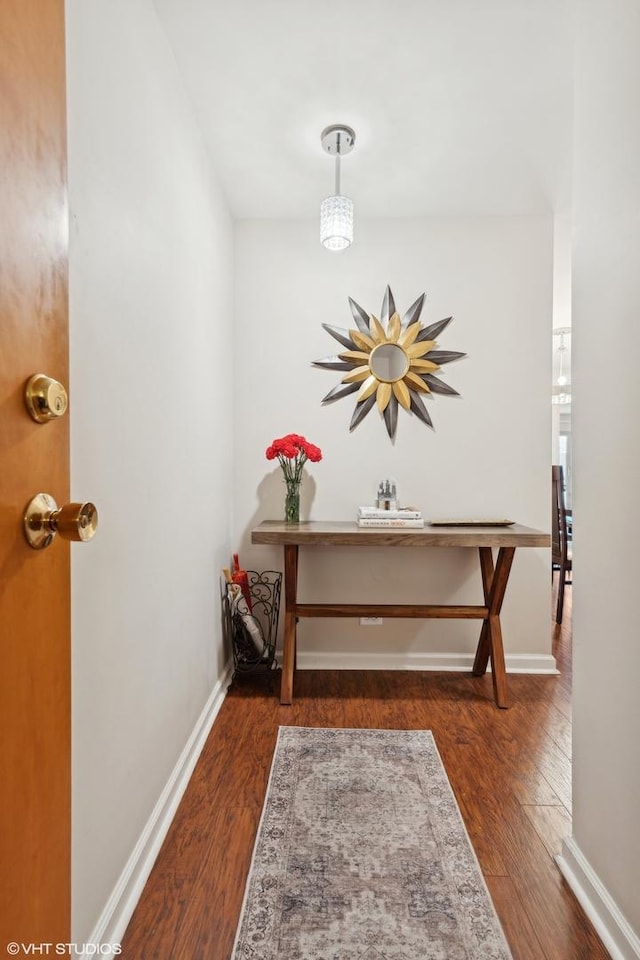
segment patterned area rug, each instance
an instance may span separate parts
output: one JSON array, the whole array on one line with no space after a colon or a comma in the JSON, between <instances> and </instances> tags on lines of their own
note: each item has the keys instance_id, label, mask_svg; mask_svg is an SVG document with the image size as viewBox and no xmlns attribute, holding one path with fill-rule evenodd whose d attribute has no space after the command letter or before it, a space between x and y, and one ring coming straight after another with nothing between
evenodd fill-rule
<instances>
[{"instance_id":1,"label":"patterned area rug","mask_svg":"<svg viewBox=\"0 0 640 960\"><path fill-rule=\"evenodd\" d=\"M511 957L431 733L418 731L281 727L257 838L232 960L507 960Z\"/></svg>"}]
</instances>

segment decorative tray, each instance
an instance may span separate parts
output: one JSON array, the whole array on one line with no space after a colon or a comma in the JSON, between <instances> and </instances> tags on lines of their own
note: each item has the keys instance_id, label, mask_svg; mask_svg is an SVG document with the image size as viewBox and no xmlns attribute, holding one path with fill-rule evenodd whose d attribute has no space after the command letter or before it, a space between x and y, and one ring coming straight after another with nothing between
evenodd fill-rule
<instances>
[{"instance_id":1,"label":"decorative tray","mask_svg":"<svg viewBox=\"0 0 640 960\"><path fill-rule=\"evenodd\" d=\"M506 519L485 519L472 518L468 519L436 519L428 521L429 525L434 526L506 526L514 524L514 521Z\"/></svg>"}]
</instances>

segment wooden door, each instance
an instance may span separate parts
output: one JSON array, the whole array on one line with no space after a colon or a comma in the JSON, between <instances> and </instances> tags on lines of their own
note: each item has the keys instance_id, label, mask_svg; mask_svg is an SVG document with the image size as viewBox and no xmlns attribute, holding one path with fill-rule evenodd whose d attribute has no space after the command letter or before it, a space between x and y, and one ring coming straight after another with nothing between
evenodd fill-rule
<instances>
[{"instance_id":1,"label":"wooden door","mask_svg":"<svg viewBox=\"0 0 640 960\"><path fill-rule=\"evenodd\" d=\"M49 492L61 505L69 500L69 417L39 425L30 418L23 403L23 387L30 374L44 373L68 385L67 233L64 0L0 0L0 664L0 954L5 957L6 943L55 943L69 941L70 905L70 595L69 544L59 538L46 550L34 551L26 543L21 522L26 504L38 492Z\"/></svg>"}]
</instances>

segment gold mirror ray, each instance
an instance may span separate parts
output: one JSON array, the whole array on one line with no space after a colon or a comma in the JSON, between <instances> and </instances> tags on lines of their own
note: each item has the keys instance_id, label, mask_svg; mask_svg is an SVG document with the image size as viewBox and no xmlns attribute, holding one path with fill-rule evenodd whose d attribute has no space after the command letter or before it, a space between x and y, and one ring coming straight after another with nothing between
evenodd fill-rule
<instances>
[{"instance_id":1,"label":"gold mirror ray","mask_svg":"<svg viewBox=\"0 0 640 960\"><path fill-rule=\"evenodd\" d=\"M375 376L371 376L366 380L365 380L356 401L360 402L371 396L377 391L379 384Z\"/></svg>"},{"instance_id":2,"label":"gold mirror ray","mask_svg":"<svg viewBox=\"0 0 640 960\"><path fill-rule=\"evenodd\" d=\"M429 360L416 358L411 360L410 369L413 371L417 371L432 372L440 368L438 365Z\"/></svg>"},{"instance_id":3,"label":"gold mirror ray","mask_svg":"<svg viewBox=\"0 0 640 960\"><path fill-rule=\"evenodd\" d=\"M375 316L371 315L371 323L373 327L373 336L377 343L381 344L387 342L387 334L379 320Z\"/></svg>"},{"instance_id":4,"label":"gold mirror ray","mask_svg":"<svg viewBox=\"0 0 640 960\"><path fill-rule=\"evenodd\" d=\"M431 351L436 345L436 341L421 341L412 344L406 348L406 351L411 358L418 358L422 357Z\"/></svg>"},{"instance_id":5,"label":"gold mirror ray","mask_svg":"<svg viewBox=\"0 0 640 960\"><path fill-rule=\"evenodd\" d=\"M342 379L342 383L350 383L364 381L370 374L370 370L368 366L359 367L345 375Z\"/></svg>"},{"instance_id":6,"label":"gold mirror ray","mask_svg":"<svg viewBox=\"0 0 640 960\"><path fill-rule=\"evenodd\" d=\"M387 339L391 342L397 342L401 329L401 322L399 314L396 311L391 317L388 324L387 333Z\"/></svg>"},{"instance_id":7,"label":"gold mirror ray","mask_svg":"<svg viewBox=\"0 0 640 960\"><path fill-rule=\"evenodd\" d=\"M346 360L363 361L368 363L370 354L363 351L346 350L339 354L339 358Z\"/></svg>"},{"instance_id":8,"label":"gold mirror ray","mask_svg":"<svg viewBox=\"0 0 640 960\"><path fill-rule=\"evenodd\" d=\"M392 385L389 383L380 383L377 389L377 405L380 412L384 412L392 396Z\"/></svg>"},{"instance_id":9,"label":"gold mirror ray","mask_svg":"<svg viewBox=\"0 0 640 960\"><path fill-rule=\"evenodd\" d=\"M401 405L406 409L410 409L411 401L409 391L403 380L397 380L392 385L393 392Z\"/></svg>"},{"instance_id":10,"label":"gold mirror ray","mask_svg":"<svg viewBox=\"0 0 640 960\"><path fill-rule=\"evenodd\" d=\"M371 351L376 345L373 339L369 336L364 334L357 330L349 330L349 335L354 343L363 350L367 351Z\"/></svg>"},{"instance_id":11,"label":"gold mirror ray","mask_svg":"<svg viewBox=\"0 0 640 960\"><path fill-rule=\"evenodd\" d=\"M420 326L416 322L408 327L400 337L397 343L404 349L406 349L414 343L420 331Z\"/></svg>"},{"instance_id":12,"label":"gold mirror ray","mask_svg":"<svg viewBox=\"0 0 640 960\"><path fill-rule=\"evenodd\" d=\"M404 381L409 387L422 392L429 393L432 391L422 378L410 371L404 376Z\"/></svg>"}]
</instances>

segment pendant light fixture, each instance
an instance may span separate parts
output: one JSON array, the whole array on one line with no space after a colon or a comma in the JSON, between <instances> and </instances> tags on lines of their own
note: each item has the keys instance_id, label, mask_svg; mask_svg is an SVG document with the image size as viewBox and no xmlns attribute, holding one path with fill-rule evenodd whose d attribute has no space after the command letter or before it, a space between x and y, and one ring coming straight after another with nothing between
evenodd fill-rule
<instances>
[{"instance_id":1,"label":"pendant light fixture","mask_svg":"<svg viewBox=\"0 0 640 960\"><path fill-rule=\"evenodd\" d=\"M552 397L552 403L555 405L563 405L571 402L571 390L570 367L567 347L565 343L565 337L571 336L571 327L563 327L553 330L553 335L560 338L559 346L555 349L554 366L557 367L557 374L554 379Z\"/></svg>"},{"instance_id":2,"label":"pendant light fixture","mask_svg":"<svg viewBox=\"0 0 640 960\"><path fill-rule=\"evenodd\" d=\"M353 240L353 201L340 193L340 158L352 150L355 142L355 132L349 127L338 123L325 128L321 135L322 147L327 153L335 157L335 193L322 201L320 212L320 237L322 245L329 250L343 250L350 246Z\"/></svg>"}]
</instances>

